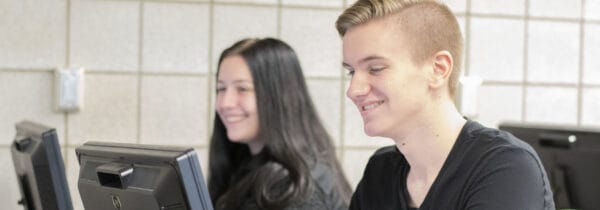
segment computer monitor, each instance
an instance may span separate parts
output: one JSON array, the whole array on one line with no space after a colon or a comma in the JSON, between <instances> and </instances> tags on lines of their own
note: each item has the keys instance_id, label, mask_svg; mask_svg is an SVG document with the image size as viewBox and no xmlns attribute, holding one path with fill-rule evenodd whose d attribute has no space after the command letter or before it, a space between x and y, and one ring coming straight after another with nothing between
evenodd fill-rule
<instances>
[{"instance_id":1,"label":"computer monitor","mask_svg":"<svg viewBox=\"0 0 600 210\"><path fill-rule=\"evenodd\" d=\"M69 210L73 209L72 205L65 173L64 166L57 135L55 129L36 123L28 121L23 121L16 124L16 135L11 148L12 157L22 198L17 202L27 210L46 210L50 209L55 210Z\"/></svg>"},{"instance_id":2,"label":"computer monitor","mask_svg":"<svg viewBox=\"0 0 600 210\"><path fill-rule=\"evenodd\" d=\"M131 144L100 142L88 142L75 149L80 166L78 186L83 205L86 210L137 210L141 209L148 210L213 210L209 194L203 177L196 152L191 148L150 145Z\"/></svg>"},{"instance_id":3,"label":"computer monitor","mask_svg":"<svg viewBox=\"0 0 600 210\"><path fill-rule=\"evenodd\" d=\"M513 123L502 123L498 128L507 131L528 143L534 148L539 155L550 180L554 195L555 204L558 209L598 209L600 205L600 129L570 127Z\"/></svg>"}]
</instances>

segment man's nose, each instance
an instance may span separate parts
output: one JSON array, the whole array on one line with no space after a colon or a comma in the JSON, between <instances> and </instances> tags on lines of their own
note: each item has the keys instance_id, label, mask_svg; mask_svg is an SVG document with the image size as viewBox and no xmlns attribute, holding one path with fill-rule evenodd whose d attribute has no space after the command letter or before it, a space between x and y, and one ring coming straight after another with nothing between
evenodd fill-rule
<instances>
[{"instance_id":1,"label":"man's nose","mask_svg":"<svg viewBox=\"0 0 600 210\"><path fill-rule=\"evenodd\" d=\"M354 75L352 77L348 88L346 92L347 97L353 100L359 99L362 97L366 96L367 94L370 90L370 85L367 76L362 74L357 71L356 71Z\"/></svg>"}]
</instances>

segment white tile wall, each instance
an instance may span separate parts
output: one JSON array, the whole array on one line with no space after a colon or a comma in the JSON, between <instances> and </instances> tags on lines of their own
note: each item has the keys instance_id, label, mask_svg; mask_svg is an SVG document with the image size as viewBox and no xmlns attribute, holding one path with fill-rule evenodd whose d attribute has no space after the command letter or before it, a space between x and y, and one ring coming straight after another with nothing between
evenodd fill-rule
<instances>
[{"instance_id":1,"label":"white tile wall","mask_svg":"<svg viewBox=\"0 0 600 210\"><path fill-rule=\"evenodd\" d=\"M528 53L527 80L534 82L542 82L575 83L578 81L579 64L579 25L575 23L540 21L530 21L529 26Z\"/></svg>"},{"instance_id":2,"label":"white tile wall","mask_svg":"<svg viewBox=\"0 0 600 210\"><path fill-rule=\"evenodd\" d=\"M497 127L498 124L505 121L517 122L521 121L522 112L523 112L522 108L523 94L522 88L518 86L499 86L487 85L481 87L479 92L478 117L474 119L489 127Z\"/></svg>"},{"instance_id":3,"label":"white tile wall","mask_svg":"<svg viewBox=\"0 0 600 210\"><path fill-rule=\"evenodd\" d=\"M137 109L138 101L137 97L138 93L138 78L134 75L116 75L86 74L85 99L85 106L82 112L68 116L68 130L69 144L74 145L78 145L90 140L99 141L105 141L134 143L137 139Z\"/></svg>"},{"instance_id":4,"label":"white tile wall","mask_svg":"<svg viewBox=\"0 0 600 210\"><path fill-rule=\"evenodd\" d=\"M344 5L342 0L282 0L282 4L284 5L299 6L308 6L327 7L340 8Z\"/></svg>"},{"instance_id":5,"label":"white tile wall","mask_svg":"<svg viewBox=\"0 0 600 210\"><path fill-rule=\"evenodd\" d=\"M466 12L466 0L439 0L444 3L450 8L452 12L457 13L462 13Z\"/></svg>"},{"instance_id":6,"label":"white tile wall","mask_svg":"<svg viewBox=\"0 0 600 210\"><path fill-rule=\"evenodd\" d=\"M577 90L574 88L550 87L530 87L527 89L526 100L526 111L525 122L550 123L566 125L575 125L577 122Z\"/></svg>"},{"instance_id":7,"label":"white tile wall","mask_svg":"<svg viewBox=\"0 0 600 210\"><path fill-rule=\"evenodd\" d=\"M573 18L577 18L581 17L581 12L582 0L567 0L569 1L561 0L529 0L530 7L529 5L530 10L529 12L531 16L544 17L550 17Z\"/></svg>"},{"instance_id":8,"label":"white tile wall","mask_svg":"<svg viewBox=\"0 0 600 210\"><path fill-rule=\"evenodd\" d=\"M341 41L335 28L335 20L342 11L328 10L288 9L288 8L282 9L281 26L281 38L290 44L296 51L300 59L304 72L305 76L322 76L339 77L341 69Z\"/></svg>"},{"instance_id":9,"label":"white tile wall","mask_svg":"<svg viewBox=\"0 0 600 210\"><path fill-rule=\"evenodd\" d=\"M524 16L525 11L525 7L526 1L520 0L506 0L502 1L501 6L497 0L475 0L471 2L471 9L474 13L489 14L512 15Z\"/></svg>"},{"instance_id":10,"label":"white tile wall","mask_svg":"<svg viewBox=\"0 0 600 210\"><path fill-rule=\"evenodd\" d=\"M524 29L524 22L520 20L485 18L471 18L470 57L470 71L471 75L477 75L486 80L499 81L522 81L523 77L523 61Z\"/></svg>"},{"instance_id":11,"label":"white tile wall","mask_svg":"<svg viewBox=\"0 0 600 210\"><path fill-rule=\"evenodd\" d=\"M254 38L277 37L277 9L273 7L259 7L241 6L219 5L214 5L214 14L212 50L213 50L211 71L216 73L218 59L222 51L241 39L250 37Z\"/></svg>"},{"instance_id":12,"label":"white tile wall","mask_svg":"<svg viewBox=\"0 0 600 210\"><path fill-rule=\"evenodd\" d=\"M55 112L53 104L54 103L53 90L53 73L49 72L31 72L27 73L7 72L0 72L0 102L1 106L0 113L2 120L0 120L0 132L4 137L0 139L0 145L10 145L12 142L16 133L14 124L26 119L47 125L56 129L61 144L65 142L64 137L64 114Z\"/></svg>"},{"instance_id":13,"label":"white tile wall","mask_svg":"<svg viewBox=\"0 0 600 210\"><path fill-rule=\"evenodd\" d=\"M600 20L600 13L597 11L600 11L600 0L585 0L585 7L584 11L585 15L585 18L591 20Z\"/></svg>"},{"instance_id":14,"label":"white tile wall","mask_svg":"<svg viewBox=\"0 0 600 210\"><path fill-rule=\"evenodd\" d=\"M207 117L206 88L207 86L205 77L163 76L142 76L141 109L141 117L140 142L146 144L156 144L188 146L195 145L206 145L208 142L206 138Z\"/></svg>"},{"instance_id":15,"label":"white tile wall","mask_svg":"<svg viewBox=\"0 0 600 210\"><path fill-rule=\"evenodd\" d=\"M600 59L598 59L600 56L600 24L585 24L584 33L584 42L583 46L584 50L583 55L584 62L583 71L583 80L584 84L600 84Z\"/></svg>"},{"instance_id":16,"label":"white tile wall","mask_svg":"<svg viewBox=\"0 0 600 210\"><path fill-rule=\"evenodd\" d=\"M344 3L344 8L348 8L349 7L354 3L357 1L353 0L344 0L345 5Z\"/></svg>"},{"instance_id":17,"label":"white tile wall","mask_svg":"<svg viewBox=\"0 0 600 210\"><path fill-rule=\"evenodd\" d=\"M336 146L340 146L340 135L341 103L342 98L340 92L341 85L339 80L315 80L307 79L307 85L314 105L317 110L319 117L330 135Z\"/></svg>"},{"instance_id":18,"label":"white tile wall","mask_svg":"<svg viewBox=\"0 0 600 210\"><path fill-rule=\"evenodd\" d=\"M457 16L457 21L459 25L463 39L463 43L465 40L464 40L465 38L467 33L466 32L466 20L465 16ZM464 55L465 52L463 52ZM464 51L466 50L462 50Z\"/></svg>"},{"instance_id":19,"label":"white tile wall","mask_svg":"<svg viewBox=\"0 0 600 210\"><path fill-rule=\"evenodd\" d=\"M589 126L596 126L596 127L600 126L600 110L598 109L600 106L600 88L583 88L582 115L582 124Z\"/></svg>"},{"instance_id":20,"label":"white tile wall","mask_svg":"<svg viewBox=\"0 0 600 210\"><path fill-rule=\"evenodd\" d=\"M2 31L0 34L0 67L13 68L51 68L65 65L66 45L66 1L52 0L39 2L30 0L16 1L0 0L0 27Z\"/></svg>"},{"instance_id":21,"label":"white tile wall","mask_svg":"<svg viewBox=\"0 0 600 210\"><path fill-rule=\"evenodd\" d=\"M144 45L142 53L142 68L144 71L165 72L182 72L205 73L208 69L209 29L209 17L210 13L208 4L171 3L157 2L148 2L144 4L144 12L143 41Z\"/></svg>"},{"instance_id":22,"label":"white tile wall","mask_svg":"<svg viewBox=\"0 0 600 210\"><path fill-rule=\"evenodd\" d=\"M21 197L19 186L17 181L16 172L14 171L14 167L10 149L9 147L0 147L0 163L8 169L4 173L0 173L0 186L3 186L3 190L0 193L0 200L3 209L23 209L23 207L17 204Z\"/></svg>"},{"instance_id":23,"label":"white tile wall","mask_svg":"<svg viewBox=\"0 0 600 210\"><path fill-rule=\"evenodd\" d=\"M209 174L208 175L209 169L208 160L209 156L209 152L208 147L198 147L194 148L198 156L200 163L200 164L205 181L207 181Z\"/></svg>"},{"instance_id":24,"label":"white tile wall","mask_svg":"<svg viewBox=\"0 0 600 210\"><path fill-rule=\"evenodd\" d=\"M71 10L70 21L71 25L70 36L70 66L82 66L88 69L96 70L115 71L136 71L138 68L139 52L140 2L130 1L99 1L73 0L71 3Z\"/></svg>"}]
</instances>

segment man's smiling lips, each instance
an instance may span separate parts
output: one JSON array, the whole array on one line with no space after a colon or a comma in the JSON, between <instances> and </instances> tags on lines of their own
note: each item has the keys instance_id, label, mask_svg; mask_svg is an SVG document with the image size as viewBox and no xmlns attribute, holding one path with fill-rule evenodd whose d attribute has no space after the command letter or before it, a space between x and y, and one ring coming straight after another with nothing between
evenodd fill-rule
<instances>
[{"instance_id":1,"label":"man's smiling lips","mask_svg":"<svg viewBox=\"0 0 600 210\"><path fill-rule=\"evenodd\" d=\"M363 116L367 114L374 109L378 107L385 102L382 100L380 101L373 101L362 103L359 106L359 110L361 114Z\"/></svg>"}]
</instances>

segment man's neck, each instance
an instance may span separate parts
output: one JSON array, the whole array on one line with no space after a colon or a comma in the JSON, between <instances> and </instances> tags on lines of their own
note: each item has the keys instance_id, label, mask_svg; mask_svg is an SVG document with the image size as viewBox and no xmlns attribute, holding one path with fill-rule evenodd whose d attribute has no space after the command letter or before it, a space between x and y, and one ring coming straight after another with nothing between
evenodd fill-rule
<instances>
[{"instance_id":1,"label":"man's neck","mask_svg":"<svg viewBox=\"0 0 600 210\"><path fill-rule=\"evenodd\" d=\"M400 139L395 139L397 147L403 154L411 167L411 173L415 178L433 181L437 176L460 133L466 121L456 109L454 105L447 104L432 112L422 123L409 133Z\"/></svg>"},{"instance_id":2,"label":"man's neck","mask_svg":"<svg viewBox=\"0 0 600 210\"><path fill-rule=\"evenodd\" d=\"M410 206L419 207L424 202L429 191L436 179L444 164L466 121L459 113L452 103L445 103L438 107L438 109L428 109L426 114L418 124L409 132L395 139L397 147L403 154L410 166L410 170L406 178L407 188L410 195Z\"/></svg>"}]
</instances>

